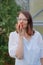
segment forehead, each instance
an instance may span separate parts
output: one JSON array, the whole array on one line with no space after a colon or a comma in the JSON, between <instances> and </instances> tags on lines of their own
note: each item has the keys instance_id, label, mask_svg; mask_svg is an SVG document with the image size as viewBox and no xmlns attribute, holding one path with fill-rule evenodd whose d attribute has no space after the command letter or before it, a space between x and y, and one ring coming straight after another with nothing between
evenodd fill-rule
<instances>
[{"instance_id":1,"label":"forehead","mask_svg":"<svg viewBox=\"0 0 43 65\"><path fill-rule=\"evenodd\" d=\"M22 13L20 13L19 16L21 18L26 18L26 16Z\"/></svg>"}]
</instances>

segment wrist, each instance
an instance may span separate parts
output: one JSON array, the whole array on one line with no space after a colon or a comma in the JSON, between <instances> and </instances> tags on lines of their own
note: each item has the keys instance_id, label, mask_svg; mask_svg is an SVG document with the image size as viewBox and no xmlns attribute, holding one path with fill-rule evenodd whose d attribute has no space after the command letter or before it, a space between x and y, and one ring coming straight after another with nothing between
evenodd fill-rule
<instances>
[{"instance_id":1,"label":"wrist","mask_svg":"<svg viewBox=\"0 0 43 65\"><path fill-rule=\"evenodd\" d=\"M23 37L23 36L19 34L19 38L22 39Z\"/></svg>"}]
</instances>

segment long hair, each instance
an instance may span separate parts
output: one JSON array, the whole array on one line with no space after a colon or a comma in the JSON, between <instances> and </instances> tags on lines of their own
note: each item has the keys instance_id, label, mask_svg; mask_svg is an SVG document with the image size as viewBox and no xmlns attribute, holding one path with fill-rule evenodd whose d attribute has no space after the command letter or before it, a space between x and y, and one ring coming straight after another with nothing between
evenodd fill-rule
<instances>
[{"instance_id":1,"label":"long hair","mask_svg":"<svg viewBox=\"0 0 43 65\"><path fill-rule=\"evenodd\" d=\"M26 31L28 35L32 35L33 27L33 23L31 14L27 11L21 11L17 14L23 13L27 19L28 23L27 24Z\"/></svg>"}]
</instances>

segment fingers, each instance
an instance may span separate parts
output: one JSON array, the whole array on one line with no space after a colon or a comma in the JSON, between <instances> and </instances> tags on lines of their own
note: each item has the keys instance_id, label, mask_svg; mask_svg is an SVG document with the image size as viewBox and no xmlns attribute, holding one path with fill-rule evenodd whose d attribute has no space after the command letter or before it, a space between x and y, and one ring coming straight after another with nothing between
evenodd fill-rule
<instances>
[{"instance_id":1,"label":"fingers","mask_svg":"<svg viewBox=\"0 0 43 65\"><path fill-rule=\"evenodd\" d=\"M20 31L21 31L23 27L22 24L16 24L16 29Z\"/></svg>"},{"instance_id":2,"label":"fingers","mask_svg":"<svg viewBox=\"0 0 43 65\"><path fill-rule=\"evenodd\" d=\"M23 24L21 23L17 24L16 25L16 29L19 34L23 35L24 33L24 31Z\"/></svg>"}]
</instances>

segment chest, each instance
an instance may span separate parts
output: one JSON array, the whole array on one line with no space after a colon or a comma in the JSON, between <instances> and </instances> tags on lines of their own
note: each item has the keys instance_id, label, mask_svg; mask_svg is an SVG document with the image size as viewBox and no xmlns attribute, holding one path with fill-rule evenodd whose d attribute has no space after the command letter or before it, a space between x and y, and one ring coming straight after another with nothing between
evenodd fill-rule
<instances>
[{"instance_id":1,"label":"chest","mask_svg":"<svg viewBox=\"0 0 43 65\"><path fill-rule=\"evenodd\" d=\"M31 41L24 40L24 55L30 57L35 57L38 56L36 57L40 56L40 46L38 44L38 40L34 39L30 40Z\"/></svg>"}]
</instances>

